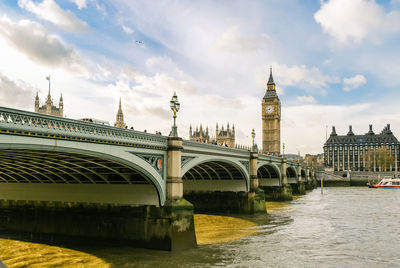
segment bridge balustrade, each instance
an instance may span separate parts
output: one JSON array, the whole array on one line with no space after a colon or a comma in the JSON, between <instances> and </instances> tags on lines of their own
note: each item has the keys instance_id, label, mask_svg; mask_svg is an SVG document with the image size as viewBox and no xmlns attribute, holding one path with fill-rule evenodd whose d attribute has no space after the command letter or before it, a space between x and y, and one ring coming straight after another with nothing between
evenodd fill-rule
<instances>
[{"instance_id":1,"label":"bridge balustrade","mask_svg":"<svg viewBox=\"0 0 400 268\"><path fill-rule=\"evenodd\" d=\"M71 119L47 115L13 109L10 108L0 107L0 131L14 131L14 134L29 135L46 135L51 138L55 136L58 138L74 138L85 139L82 141L95 141L112 142L116 143L120 142L126 145L132 144L141 145L150 145L165 149L167 148L167 137L133 130L124 129L87 122Z\"/></svg>"}]
</instances>

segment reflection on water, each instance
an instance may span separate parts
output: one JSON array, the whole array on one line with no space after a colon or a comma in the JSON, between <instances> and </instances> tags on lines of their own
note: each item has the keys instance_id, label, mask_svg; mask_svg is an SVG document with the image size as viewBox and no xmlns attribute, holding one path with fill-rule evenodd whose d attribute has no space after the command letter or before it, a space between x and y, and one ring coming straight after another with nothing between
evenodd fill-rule
<instances>
[{"instance_id":1,"label":"reflection on water","mask_svg":"<svg viewBox=\"0 0 400 268\"><path fill-rule=\"evenodd\" d=\"M113 267L217 267L221 266L236 267L390 267L397 267L400 262L400 256L398 252L400 245L400 230L398 226L400 215L397 211L400 199L400 191L395 189L371 189L364 187L349 187L345 188L325 188L323 196L318 189L288 204L279 204L267 203L269 214L265 215L249 216L243 215L236 217L249 222L255 222L257 226L249 228L257 234L224 243L201 245L196 249L177 252L169 252L130 248L98 248L82 249L80 250L101 258L106 263L111 263ZM208 221L204 217L201 224L207 227L203 229L204 236L213 231L212 226L224 225L217 216L216 221Z\"/></svg>"}]
</instances>

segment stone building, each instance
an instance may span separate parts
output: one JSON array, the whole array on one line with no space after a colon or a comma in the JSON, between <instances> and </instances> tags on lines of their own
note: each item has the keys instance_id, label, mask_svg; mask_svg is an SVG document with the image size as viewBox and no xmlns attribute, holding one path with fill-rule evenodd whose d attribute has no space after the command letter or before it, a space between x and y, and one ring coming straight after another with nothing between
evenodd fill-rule
<instances>
[{"instance_id":1,"label":"stone building","mask_svg":"<svg viewBox=\"0 0 400 268\"><path fill-rule=\"evenodd\" d=\"M267 85L267 89L262 101L262 131L263 153L271 154L276 155L280 155L280 132L281 110L281 105L280 101L276 92L276 86L272 74L272 69L271 67L269 79Z\"/></svg>"},{"instance_id":2,"label":"stone building","mask_svg":"<svg viewBox=\"0 0 400 268\"><path fill-rule=\"evenodd\" d=\"M192 126L190 126L189 133L189 139L193 141L215 144L222 146L227 146L233 148L235 147L235 129L234 124L231 129L228 122L226 130L223 125L221 129L220 130L217 122L216 127L216 134L215 138L210 137L208 126L204 130L201 124L199 128L197 126L195 130L193 130Z\"/></svg>"},{"instance_id":3,"label":"stone building","mask_svg":"<svg viewBox=\"0 0 400 268\"><path fill-rule=\"evenodd\" d=\"M399 171L400 161L399 153L400 147L399 142L390 129L390 124L386 125L379 135L373 132L372 125L369 125L369 131L363 135L355 135L352 130L352 126L350 126L347 135L337 135L334 125L332 131L323 148L324 150L324 164L326 168L333 169L333 171L342 171L346 170L357 171Z\"/></svg>"},{"instance_id":4,"label":"stone building","mask_svg":"<svg viewBox=\"0 0 400 268\"><path fill-rule=\"evenodd\" d=\"M62 93L59 100L59 107L56 107L51 97L50 90L50 83L49 85L49 89L47 98L44 105L40 106L38 93L36 94L35 101L35 112L50 115L63 117L63 100Z\"/></svg>"},{"instance_id":5,"label":"stone building","mask_svg":"<svg viewBox=\"0 0 400 268\"><path fill-rule=\"evenodd\" d=\"M228 146L229 147L234 148L235 146L235 128L234 124L231 129L228 122L227 124L227 127L225 131L223 124L220 130L217 122L216 127L216 138L215 140L218 145Z\"/></svg>"},{"instance_id":6,"label":"stone building","mask_svg":"<svg viewBox=\"0 0 400 268\"><path fill-rule=\"evenodd\" d=\"M127 128L127 126L124 121L124 116L122 110L121 99L120 97L119 103L119 107L116 117L116 121L114 125L115 127L122 128Z\"/></svg>"},{"instance_id":7,"label":"stone building","mask_svg":"<svg viewBox=\"0 0 400 268\"><path fill-rule=\"evenodd\" d=\"M211 140L209 134L208 127L208 125L204 131L203 128L201 124L200 123L200 128L196 127L196 130L192 131L192 127L190 124L189 135L189 140L194 141L202 142L207 143L211 143Z\"/></svg>"}]
</instances>

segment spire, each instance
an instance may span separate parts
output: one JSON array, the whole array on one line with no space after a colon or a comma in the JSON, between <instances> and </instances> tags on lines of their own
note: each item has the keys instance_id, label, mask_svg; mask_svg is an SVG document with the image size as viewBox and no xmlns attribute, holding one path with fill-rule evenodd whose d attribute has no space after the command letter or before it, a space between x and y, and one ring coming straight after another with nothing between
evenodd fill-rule
<instances>
[{"instance_id":1,"label":"spire","mask_svg":"<svg viewBox=\"0 0 400 268\"><path fill-rule=\"evenodd\" d=\"M272 66L270 66L270 74L269 79L267 85L274 84L275 85L272 73Z\"/></svg>"},{"instance_id":2,"label":"spire","mask_svg":"<svg viewBox=\"0 0 400 268\"><path fill-rule=\"evenodd\" d=\"M124 121L124 116L122 111L121 96L119 102L119 107L116 117L116 121L114 125L115 126L121 128L125 128L126 126L126 125Z\"/></svg>"},{"instance_id":3,"label":"spire","mask_svg":"<svg viewBox=\"0 0 400 268\"><path fill-rule=\"evenodd\" d=\"M50 79L50 75L46 77L46 80L50 81L49 82L48 97L48 99L51 98L50 91L51 80Z\"/></svg>"},{"instance_id":4,"label":"spire","mask_svg":"<svg viewBox=\"0 0 400 268\"><path fill-rule=\"evenodd\" d=\"M63 100L62 94L61 92L60 101L61 103Z\"/></svg>"},{"instance_id":5,"label":"spire","mask_svg":"<svg viewBox=\"0 0 400 268\"><path fill-rule=\"evenodd\" d=\"M276 86L273 78L272 71L272 67L270 67L270 72L269 79L267 83L267 90L264 96L264 100L266 98L273 98L277 97L277 96L275 88Z\"/></svg>"}]
</instances>

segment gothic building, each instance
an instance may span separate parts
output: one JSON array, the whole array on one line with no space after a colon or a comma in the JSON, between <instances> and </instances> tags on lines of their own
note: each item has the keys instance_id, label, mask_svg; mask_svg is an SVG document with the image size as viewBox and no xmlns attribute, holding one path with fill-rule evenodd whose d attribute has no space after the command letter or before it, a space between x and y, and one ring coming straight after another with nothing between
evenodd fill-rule
<instances>
[{"instance_id":1,"label":"gothic building","mask_svg":"<svg viewBox=\"0 0 400 268\"><path fill-rule=\"evenodd\" d=\"M50 84L48 94L46 101L44 105L40 106L38 93L36 94L35 101L35 112L45 114L63 117L63 100L62 93L59 100L59 107L55 106L51 97L50 90Z\"/></svg>"},{"instance_id":2,"label":"gothic building","mask_svg":"<svg viewBox=\"0 0 400 268\"><path fill-rule=\"evenodd\" d=\"M223 124L221 129L219 129L218 124L217 122L216 127L216 140L215 140L218 145L224 145L233 148L235 147L235 128L233 124L232 129L230 128L229 123L227 123L227 127L225 131Z\"/></svg>"},{"instance_id":3,"label":"gothic building","mask_svg":"<svg viewBox=\"0 0 400 268\"><path fill-rule=\"evenodd\" d=\"M207 143L211 143L211 142L208 130L208 125L204 131L201 124L199 129L197 126L195 131L192 131L192 127L190 124L189 135L189 140L202 142Z\"/></svg>"},{"instance_id":4,"label":"gothic building","mask_svg":"<svg viewBox=\"0 0 400 268\"><path fill-rule=\"evenodd\" d=\"M262 132L263 152L269 154L280 155L280 132L281 110L281 105L280 101L276 92L275 83L272 74L272 69L271 67L269 79L267 85L267 89L262 101Z\"/></svg>"},{"instance_id":5,"label":"gothic building","mask_svg":"<svg viewBox=\"0 0 400 268\"><path fill-rule=\"evenodd\" d=\"M116 117L116 121L114 125L115 127L122 128L127 128L127 127L124 121L124 116L122 110L121 99L120 97L119 103L119 107Z\"/></svg>"},{"instance_id":6,"label":"gothic building","mask_svg":"<svg viewBox=\"0 0 400 268\"><path fill-rule=\"evenodd\" d=\"M343 171L347 170L356 171L399 171L400 163L400 159L399 155L400 149L400 144L399 142L390 129L390 125L388 124L381 132L380 134L375 134L372 129L372 125L369 125L369 131L363 135L355 135L352 130L352 126L350 126L347 135L337 135L334 125L332 128L332 132L324 145L324 163L326 168L330 168L336 171Z\"/></svg>"},{"instance_id":7,"label":"gothic building","mask_svg":"<svg viewBox=\"0 0 400 268\"><path fill-rule=\"evenodd\" d=\"M195 130L192 129L192 126L190 126L189 133L189 139L193 141L195 141L207 143L218 144L216 145L227 146L233 148L235 147L235 129L234 124L231 129L228 122L226 131L224 127L223 124L221 129L220 130L217 122L216 127L216 134L215 138L211 138L209 134L208 125L204 130L201 124L199 128L197 126Z\"/></svg>"}]
</instances>

